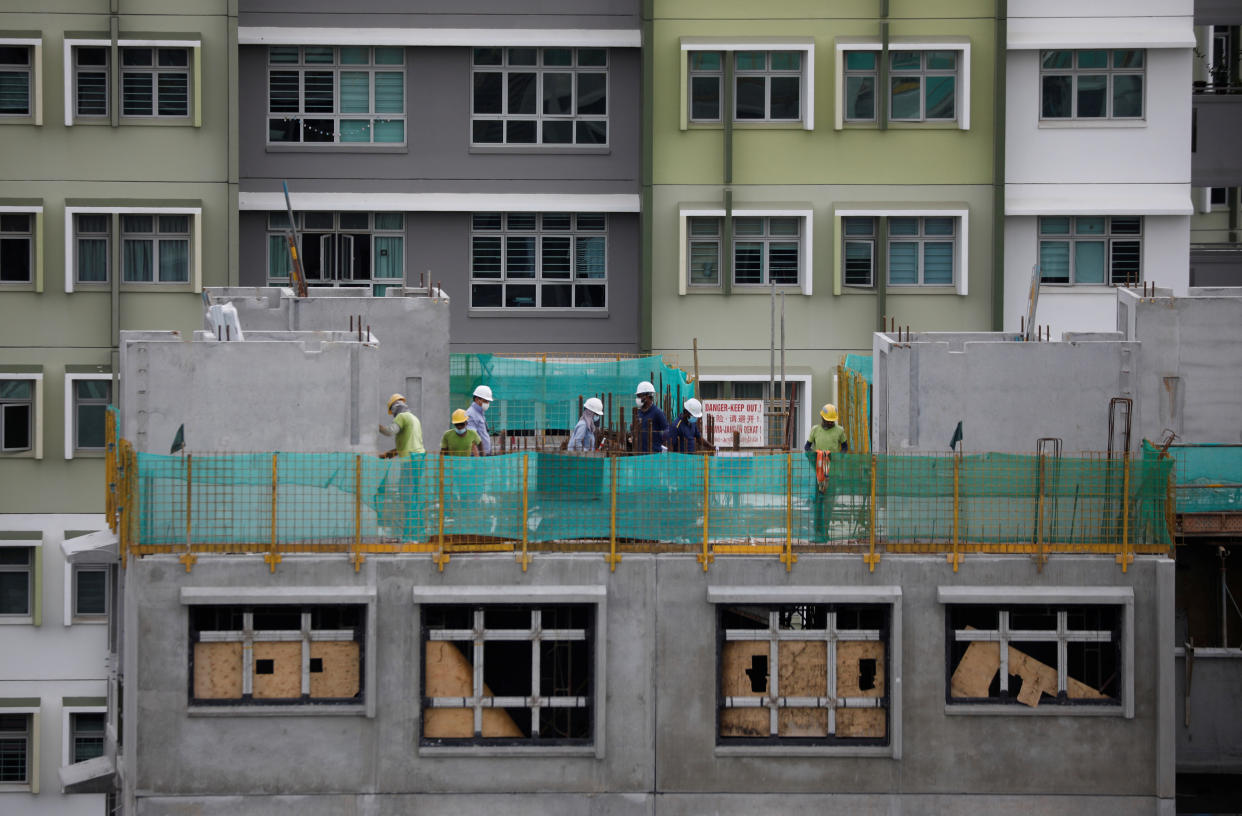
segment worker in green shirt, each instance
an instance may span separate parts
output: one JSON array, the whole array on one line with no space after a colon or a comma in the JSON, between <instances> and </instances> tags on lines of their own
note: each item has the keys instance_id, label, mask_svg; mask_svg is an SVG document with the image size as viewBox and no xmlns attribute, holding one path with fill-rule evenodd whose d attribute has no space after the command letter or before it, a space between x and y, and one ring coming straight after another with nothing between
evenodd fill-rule
<instances>
[{"instance_id":1,"label":"worker in green shirt","mask_svg":"<svg viewBox=\"0 0 1242 816\"><path fill-rule=\"evenodd\" d=\"M816 493L811 497L814 508L814 529L817 542L827 540L835 496L828 478L832 454L848 451L848 444L845 430L837 424L838 414L836 406L830 403L824 405L820 412L821 423L811 429L805 448L813 459L816 477Z\"/></svg>"},{"instance_id":2,"label":"worker in green shirt","mask_svg":"<svg viewBox=\"0 0 1242 816\"><path fill-rule=\"evenodd\" d=\"M388 412L394 421L379 425L379 433L394 437L395 444L394 448L381 454L381 458L395 458L401 460L394 505L392 496L387 505L385 526L392 528L404 540L422 540L423 530L420 489L424 449L420 420L410 411L403 394L393 394L388 401Z\"/></svg>"},{"instance_id":3,"label":"worker in green shirt","mask_svg":"<svg viewBox=\"0 0 1242 816\"><path fill-rule=\"evenodd\" d=\"M480 456L481 438L475 430L467 427L469 418L466 411L458 409L453 412L451 419L453 427L444 433L441 440L441 455L464 456Z\"/></svg>"},{"instance_id":4,"label":"worker in green shirt","mask_svg":"<svg viewBox=\"0 0 1242 816\"><path fill-rule=\"evenodd\" d=\"M421 424L419 420L409 409L402 394L393 394L388 401L388 411L393 420L390 424L379 424L379 431L382 435L395 437L395 448L382 454L383 458L403 457L411 453L425 453L423 442Z\"/></svg>"}]
</instances>

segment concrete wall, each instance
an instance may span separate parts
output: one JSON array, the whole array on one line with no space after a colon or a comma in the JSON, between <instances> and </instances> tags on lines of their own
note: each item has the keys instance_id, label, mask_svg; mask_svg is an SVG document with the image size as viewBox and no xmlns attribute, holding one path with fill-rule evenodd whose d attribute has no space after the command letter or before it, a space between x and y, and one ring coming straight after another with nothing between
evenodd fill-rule
<instances>
[{"instance_id":1,"label":"concrete wall","mask_svg":"<svg viewBox=\"0 0 1242 816\"><path fill-rule=\"evenodd\" d=\"M363 295L366 290L310 288L310 298L296 298L288 288L214 288L207 293L212 303L231 302L238 311L243 333L254 330L303 332L314 331L347 331L352 323L356 329L359 321L380 341L378 349L379 367L376 382L368 387L363 419L373 425L384 419L383 410L391 393L404 394L412 411L433 427L446 422L449 414L449 302L443 299L420 297L396 297L376 298ZM371 417L370 390L377 390L382 397L376 418ZM248 448L261 443L251 438Z\"/></svg>"},{"instance_id":2,"label":"concrete wall","mask_svg":"<svg viewBox=\"0 0 1242 816\"><path fill-rule=\"evenodd\" d=\"M1242 773L1242 724L1236 716L1219 716L1220 712L1238 712L1242 706L1242 649L1195 649L1188 677L1187 658L1179 648L1175 672L1177 769L1179 773Z\"/></svg>"},{"instance_id":3,"label":"concrete wall","mask_svg":"<svg viewBox=\"0 0 1242 816\"><path fill-rule=\"evenodd\" d=\"M127 574L125 626L142 637L126 651L126 797L139 814L227 814L452 813L560 814L939 813L973 814L1170 813L1173 807L1173 737L1163 724L1172 719L1172 561L1142 557L1123 574L1108 556L1054 557L1040 574L1026 557L971 555L961 573L953 574L939 556L892 556L869 574L855 555L802 554L791 574L775 559L718 558L706 575L692 555L627 555L613 574L598 554L537 554L524 574L507 554L459 555L440 573L427 556L370 556L358 573L340 556L286 556L273 578L259 557L202 556L189 574L172 556L134 559ZM419 747L421 649L413 587L544 588L582 585L605 588L606 687L602 756L497 756L495 751L437 755ZM708 588L802 588L899 587L902 601L892 683L901 690L900 757L812 755L770 747L732 753L715 746L716 619ZM938 586L1130 587L1134 594L1134 719L1117 716L1073 716L1044 709L978 717L946 711L945 621ZM182 587L237 589L315 587L367 588L376 591L375 716L189 716L187 612L179 597Z\"/></svg>"},{"instance_id":4,"label":"concrete wall","mask_svg":"<svg viewBox=\"0 0 1242 816\"><path fill-rule=\"evenodd\" d=\"M244 342L218 342L204 333L192 343L183 342L176 333L122 332L122 426L137 451L167 454L179 426L184 424L188 451L375 451L390 447L377 433L377 423L388 420L385 407L389 392L381 388L380 343L359 342L348 332L269 332L253 331Z\"/></svg>"}]
</instances>

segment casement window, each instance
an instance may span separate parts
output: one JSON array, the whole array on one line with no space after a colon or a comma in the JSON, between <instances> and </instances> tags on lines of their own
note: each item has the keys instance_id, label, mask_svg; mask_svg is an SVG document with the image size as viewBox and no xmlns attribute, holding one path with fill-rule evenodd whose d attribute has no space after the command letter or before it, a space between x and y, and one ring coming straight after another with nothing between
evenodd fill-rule
<instances>
[{"instance_id":1,"label":"casement window","mask_svg":"<svg viewBox=\"0 0 1242 816\"><path fill-rule=\"evenodd\" d=\"M0 620L7 618L30 618L33 613L34 596L35 554L33 547L6 547L0 547Z\"/></svg>"},{"instance_id":2,"label":"casement window","mask_svg":"<svg viewBox=\"0 0 1242 816\"><path fill-rule=\"evenodd\" d=\"M401 288L404 283L404 214L397 212L302 212L293 214L301 232L302 266L309 285L345 287L370 287L373 295L381 296L390 288ZM268 280L273 285L288 285L291 263L287 240L288 213L276 211L268 214Z\"/></svg>"},{"instance_id":3,"label":"casement window","mask_svg":"<svg viewBox=\"0 0 1242 816\"><path fill-rule=\"evenodd\" d=\"M576 48L489 47L472 49L472 142L477 145L577 145L596 146L608 144L608 50L604 48Z\"/></svg>"},{"instance_id":4,"label":"casement window","mask_svg":"<svg viewBox=\"0 0 1242 816\"><path fill-rule=\"evenodd\" d=\"M798 286L802 277L804 218L797 216L746 216L733 218L733 284L738 286L753 285L767 285ZM692 285L719 285L719 260L722 218L697 216L688 219L689 243L687 249L689 260L689 280Z\"/></svg>"},{"instance_id":5,"label":"casement window","mask_svg":"<svg viewBox=\"0 0 1242 816\"><path fill-rule=\"evenodd\" d=\"M1125 645L1123 636L1124 606L1113 604L947 604L946 623L949 648L946 684L949 705L999 704L1020 707L1120 707L1129 670L1124 664Z\"/></svg>"},{"instance_id":6,"label":"casement window","mask_svg":"<svg viewBox=\"0 0 1242 816\"><path fill-rule=\"evenodd\" d=\"M265 706L362 704L365 686L363 653L365 644L366 606L361 604L337 605L197 605L190 608L190 642L189 701L193 706L246 705Z\"/></svg>"},{"instance_id":7,"label":"casement window","mask_svg":"<svg viewBox=\"0 0 1242 816\"><path fill-rule=\"evenodd\" d=\"M892 217L888 219L888 284L892 286L913 285L953 285L955 277L956 237L956 219L952 217Z\"/></svg>"},{"instance_id":8,"label":"casement window","mask_svg":"<svg viewBox=\"0 0 1242 816\"><path fill-rule=\"evenodd\" d=\"M36 403L36 385L34 380L0 378L0 450L6 453L32 450L34 446Z\"/></svg>"},{"instance_id":9,"label":"casement window","mask_svg":"<svg viewBox=\"0 0 1242 816\"><path fill-rule=\"evenodd\" d=\"M889 745L892 731L890 722L892 677L890 655L891 604L853 603L794 603L786 604L718 604L718 745Z\"/></svg>"},{"instance_id":10,"label":"casement window","mask_svg":"<svg viewBox=\"0 0 1242 816\"><path fill-rule=\"evenodd\" d=\"M590 746L598 739L595 709L602 678L596 678L596 604L486 604L427 604L420 606L423 656L421 743L425 746Z\"/></svg>"},{"instance_id":11,"label":"casement window","mask_svg":"<svg viewBox=\"0 0 1242 816\"><path fill-rule=\"evenodd\" d=\"M1093 50L1049 50L1040 52L1040 118L1046 120L1071 119L1080 120L1141 119L1144 115L1145 49L1097 49Z\"/></svg>"},{"instance_id":12,"label":"casement window","mask_svg":"<svg viewBox=\"0 0 1242 816\"><path fill-rule=\"evenodd\" d=\"M1227 204L1229 188L1225 187L1210 187L1209 202L1210 206L1213 207Z\"/></svg>"},{"instance_id":13,"label":"casement window","mask_svg":"<svg viewBox=\"0 0 1242 816\"><path fill-rule=\"evenodd\" d=\"M191 116L191 48L183 47L126 46L120 48L120 116L127 118L187 119ZM110 116L111 83L116 72L111 63L111 47L104 45L70 45L72 52L72 118L83 120L100 119Z\"/></svg>"},{"instance_id":14,"label":"casement window","mask_svg":"<svg viewBox=\"0 0 1242 816\"><path fill-rule=\"evenodd\" d=\"M695 122L721 122L723 70L722 62L723 54L719 51L691 51L688 56L689 62L689 97L690 103L689 120Z\"/></svg>"},{"instance_id":15,"label":"casement window","mask_svg":"<svg viewBox=\"0 0 1242 816\"><path fill-rule=\"evenodd\" d=\"M405 51L401 47L317 46L272 46L268 48L269 62L268 142L272 144L404 144L406 140L405 83Z\"/></svg>"},{"instance_id":16,"label":"casement window","mask_svg":"<svg viewBox=\"0 0 1242 816\"><path fill-rule=\"evenodd\" d=\"M102 451L105 446L105 419L107 408L111 401L111 379L66 375L66 386L72 393L71 428L72 449L76 452L89 451Z\"/></svg>"},{"instance_id":17,"label":"casement window","mask_svg":"<svg viewBox=\"0 0 1242 816\"><path fill-rule=\"evenodd\" d=\"M879 51L845 51L843 65L845 73L845 83L844 120L854 122L870 122L876 120L876 88L878 81L878 71Z\"/></svg>"},{"instance_id":18,"label":"casement window","mask_svg":"<svg viewBox=\"0 0 1242 816\"><path fill-rule=\"evenodd\" d=\"M28 786L32 784L36 759L33 754L35 715L24 712L20 713L0 709L0 793L5 785Z\"/></svg>"},{"instance_id":19,"label":"casement window","mask_svg":"<svg viewBox=\"0 0 1242 816\"><path fill-rule=\"evenodd\" d=\"M76 763L102 756L104 752L104 733L106 712L90 712L81 711L69 713L70 762Z\"/></svg>"},{"instance_id":20,"label":"casement window","mask_svg":"<svg viewBox=\"0 0 1242 816\"><path fill-rule=\"evenodd\" d=\"M860 41L855 38L841 38L837 43L836 128L841 129L848 124L877 126L882 117L891 125L932 124L951 124L965 131L970 125L970 42L964 41L926 42L894 41L885 53L878 41ZM881 67L887 71L887 88L881 87Z\"/></svg>"},{"instance_id":21,"label":"casement window","mask_svg":"<svg viewBox=\"0 0 1242 816\"><path fill-rule=\"evenodd\" d=\"M35 215L31 213L7 212L0 214L0 283L29 283L33 281L34 271L34 227Z\"/></svg>"},{"instance_id":22,"label":"casement window","mask_svg":"<svg viewBox=\"0 0 1242 816\"><path fill-rule=\"evenodd\" d=\"M0 120L6 117L31 117L33 109L33 78L35 68L33 57L34 47L26 44L10 44L0 39Z\"/></svg>"},{"instance_id":23,"label":"casement window","mask_svg":"<svg viewBox=\"0 0 1242 816\"><path fill-rule=\"evenodd\" d=\"M889 53L890 64L889 69L890 92L889 99L889 121L911 121L915 122L950 121L957 119L957 72L960 53L953 51L917 51L895 50Z\"/></svg>"},{"instance_id":24,"label":"casement window","mask_svg":"<svg viewBox=\"0 0 1242 816\"><path fill-rule=\"evenodd\" d=\"M845 286L871 287L875 285L876 240L877 234L876 230L877 218L873 216L842 218L844 278Z\"/></svg>"},{"instance_id":25,"label":"casement window","mask_svg":"<svg viewBox=\"0 0 1242 816\"><path fill-rule=\"evenodd\" d=\"M71 614L74 621L106 620L109 610L109 572L107 566L91 566L82 565L72 567L72 603Z\"/></svg>"},{"instance_id":26,"label":"casement window","mask_svg":"<svg viewBox=\"0 0 1242 816\"><path fill-rule=\"evenodd\" d=\"M710 51L693 51L689 52L690 120L696 122L720 122L724 59L731 54L734 61L733 117L736 122L794 122L802 120L804 52L797 50L784 51L741 50L734 52Z\"/></svg>"},{"instance_id":27,"label":"casement window","mask_svg":"<svg viewBox=\"0 0 1242 816\"><path fill-rule=\"evenodd\" d=\"M471 251L471 307L483 309L604 309L607 305L607 254L606 215L599 213L473 213L472 218Z\"/></svg>"},{"instance_id":28,"label":"casement window","mask_svg":"<svg viewBox=\"0 0 1242 816\"><path fill-rule=\"evenodd\" d=\"M76 214L73 219L76 262L76 280L80 283L107 283L110 273L112 215L105 213Z\"/></svg>"},{"instance_id":29,"label":"casement window","mask_svg":"<svg viewBox=\"0 0 1242 816\"><path fill-rule=\"evenodd\" d=\"M122 281L134 283L184 283L189 281L190 215L121 214L121 247Z\"/></svg>"},{"instance_id":30,"label":"casement window","mask_svg":"<svg viewBox=\"0 0 1242 816\"><path fill-rule=\"evenodd\" d=\"M1132 285L1142 281L1141 257L1143 220L1141 216L1043 216L1038 219L1039 241L1039 257L1041 284Z\"/></svg>"}]
</instances>

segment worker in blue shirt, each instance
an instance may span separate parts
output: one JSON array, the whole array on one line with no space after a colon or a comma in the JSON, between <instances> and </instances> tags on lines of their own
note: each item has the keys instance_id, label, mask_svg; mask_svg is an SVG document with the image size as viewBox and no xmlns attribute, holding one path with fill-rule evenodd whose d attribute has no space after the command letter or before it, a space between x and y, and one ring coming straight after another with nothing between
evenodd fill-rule
<instances>
[{"instance_id":1,"label":"worker in blue shirt","mask_svg":"<svg viewBox=\"0 0 1242 816\"><path fill-rule=\"evenodd\" d=\"M486 456L492 454L492 445L490 436L487 429L485 414L493 398L492 390L486 385L480 385L474 390L471 403L467 409L467 428L476 431L480 440L481 455Z\"/></svg>"},{"instance_id":2,"label":"worker in blue shirt","mask_svg":"<svg viewBox=\"0 0 1242 816\"><path fill-rule=\"evenodd\" d=\"M669 451L680 453L695 453L698 449L707 449L707 442L703 439L699 422L703 415L703 405L698 399L690 398L683 404L683 412L666 434L664 443Z\"/></svg>"},{"instance_id":3,"label":"worker in blue shirt","mask_svg":"<svg viewBox=\"0 0 1242 816\"><path fill-rule=\"evenodd\" d=\"M651 382L643 381L638 386L636 390L637 417L633 429L633 451L637 453L647 453L658 452L663 449L662 443L669 426L666 416L655 403L655 388Z\"/></svg>"}]
</instances>

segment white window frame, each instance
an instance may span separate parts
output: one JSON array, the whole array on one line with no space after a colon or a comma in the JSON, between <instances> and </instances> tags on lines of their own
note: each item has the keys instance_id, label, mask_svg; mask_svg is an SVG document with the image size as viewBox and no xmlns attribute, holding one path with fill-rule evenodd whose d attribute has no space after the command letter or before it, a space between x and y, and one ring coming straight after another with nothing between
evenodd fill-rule
<instances>
[{"instance_id":1,"label":"white window frame","mask_svg":"<svg viewBox=\"0 0 1242 816\"><path fill-rule=\"evenodd\" d=\"M188 116L156 116L156 95L153 91L153 116L127 116L118 114L119 120L125 123L140 123L158 120L168 122L184 122L198 128L202 124L201 62L201 39L158 39L146 40L121 38L116 41L118 48L150 48L156 50L153 60L158 61L158 48L183 48L188 50L187 81L188 98L187 102ZM66 38L63 42L63 71L64 123L66 127L73 127L78 119L76 112L76 70L74 56L75 49L82 46L111 47L113 43L109 38ZM100 122L112 115L112 84L116 79L117 66L113 65L109 54L107 70L108 117L82 117L83 122ZM151 69L158 72L158 66Z\"/></svg>"},{"instance_id":2,"label":"white window frame","mask_svg":"<svg viewBox=\"0 0 1242 816\"><path fill-rule=\"evenodd\" d=\"M113 606L113 576L110 566L106 564L90 563L74 564L67 561L64 564L64 582L63 625L67 627L75 624L90 625L107 625ZM77 614L77 578L80 571L94 571L103 572L105 576L105 611L101 614L81 615Z\"/></svg>"},{"instance_id":3,"label":"white window frame","mask_svg":"<svg viewBox=\"0 0 1242 816\"><path fill-rule=\"evenodd\" d=\"M30 114L10 114L0 116L0 124L33 124L37 126L43 126L43 117L42 90L43 82L42 59L42 38L0 37L0 46L28 46L30 50L29 74Z\"/></svg>"},{"instance_id":4,"label":"white window frame","mask_svg":"<svg viewBox=\"0 0 1242 816\"><path fill-rule=\"evenodd\" d=\"M690 117L689 51L735 52L742 51L799 51L803 53L800 84L801 98L799 119L775 120L765 119L736 120L736 99L731 111L724 111L723 69L721 73L721 116L731 116L735 125L747 126L751 125L799 127L805 130L814 130L815 70L815 41L809 37L783 37L740 39L722 39L710 37L683 37L680 41L680 130L687 130L692 121ZM694 121L699 124L720 126L722 119ZM734 70L734 80L736 84L737 74ZM735 90L729 97L735 97Z\"/></svg>"},{"instance_id":5,"label":"white window frame","mask_svg":"<svg viewBox=\"0 0 1242 816\"><path fill-rule=\"evenodd\" d=\"M781 284L776 287L782 291L798 291L807 296L812 296L814 274L813 251L814 207L810 204L782 205L778 204L764 205L754 204L733 208L732 216L735 220L742 217L794 217L802 219L799 239L799 279L797 284ZM689 219L696 217L725 217L725 210L717 205L682 204L679 208L679 241L678 245L679 261L678 294L683 295L690 293L718 293L722 291L722 282L715 284L689 284ZM770 288L768 284L731 284L733 293L748 293L767 294ZM721 252L725 251L722 231L720 238ZM737 234L733 234L734 242L738 240ZM731 263L731 274L736 274Z\"/></svg>"},{"instance_id":6,"label":"white window frame","mask_svg":"<svg viewBox=\"0 0 1242 816\"><path fill-rule=\"evenodd\" d=\"M1113 215L1055 215L1050 214L1036 216L1036 259L1041 259L1042 244L1046 242L1069 243L1069 267L1070 279L1066 281L1043 281L1041 265L1040 286L1057 288L1100 287L1120 287L1133 286L1144 281L1143 259L1145 218L1141 215L1125 216L1114 216L1121 218L1136 218L1139 223L1139 232L1129 234L1112 232ZM1078 242L1091 243L1101 243L1105 245L1104 280L1097 282L1077 282L1077 270L1075 258L1075 246ZM1129 283L1118 283L1113 281L1113 255L1115 242L1132 242L1138 244L1138 277ZM1105 222L1105 232L1096 234L1077 234L1076 218L1103 218ZM1041 223L1044 218L1066 218L1070 220L1070 232L1062 234L1042 233Z\"/></svg>"},{"instance_id":7,"label":"white window frame","mask_svg":"<svg viewBox=\"0 0 1242 816\"><path fill-rule=\"evenodd\" d=\"M119 114L122 119L152 119L171 120L190 119L193 112L193 53L191 48L183 46L179 47L144 45L126 45L120 48L121 60L115 71L121 83L122 104ZM186 87L185 114L163 114L159 112L160 102L159 78L163 74L184 74ZM126 74L150 76L151 114L126 114L124 106L124 83ZM128 50L146 50L151 52L152 64L148 66L128 66L124 64L124 53ZM186 66L160 66L159 61L161 51L185 51Z\"/></svg>"},{"instance_id":8,"label":"white window frame","mask_svg":"<svg viewBox=\"0 0 1242 816\"><path fill-rule=\"evenodd\" d=\"M28 456L38 460L43 459L43 376L42 372L22 373L11 373L0 371L0 380L28 380L33 381L32 432L32 449L28 451L16 451L0 454L9 457L19 457Z\"/></svg>"},{"instance_id":9,"label":"white window frame","mask_svg":"<svg viewBox=\"0 0 1242 816\"><path fill-rule=\"evenodd\" d=\"M594 718L591 745L563 745L549 746L529 745L495 746L481 745L439 746L419 745L417 750L420 756L578 756L605 757L605 712L607 700L607 589L601 585L525 587L509 586L462 586L458 587L418 585L413 588L414 605L457 605L491 604L506 605L588 604L595 606L594 629L589 638L594 644L593 666L594 680L592 705ZM421 620L422 611L419 607L415 612L415 620ZM421 714L419 728L421 734Z\"/></svg>"},{"instance_id":10,"label":"white window frame","mask_svg":"<svg viewBox=\"0 0 1242 816\"><path fill-rule=\"evenodd\" d=\"M897 51L958 51L957 85L955 90L957 114L956 120L889 120L890 124L919 127L956 124L957 129L970 130L971 106L971 43L969 39L949 38L940 41L925 38L913 39L895 37L889 41L888 54ZM841 37L835 41L835 83L834 130L845 129L845 51L882 51L882 42L874 39ZM877 61L876 99L877 116L880 104L891 110L891 87L879 88L879 65ZM875 120L851 120L850 125L875 125ZM884 56L879 53L877 60Z\"/></svg>"},{"instance_id":11,"label":"white window frame","mask_svg":"<svg viewBox=\"0 0 1242 816\"><path fill-rule=\"evenodd\" d=\"M945 715L1021 716L1109 716L1133 719L1135 715L1134 688L1134 592L1132 587L1060 586L1034 587L1006 586L962 587L938 586L936 599L943 607L953 605L976 605L1006 607L1025 604L1055 606L1107 605L1121 607L1121 676L1119 684L1121 699L1118 705L1103 706L1065 706L1043 705L1033 707L1007 704L945 703Z\"/></svg>"},{"instance_id":12,"label":"white window frame","mask_svg":"<svg viewBox=\"0 0 1242 816\"><path fill-rule=\"evenodd\" d=\"M110 373L87 373L65 373L64 378L64 458L68 460L73 459L78 452L76 442L76 381L103 380L113 381L114 375ZM97 453L103 453L103 448L98 449L88 449L84 452Z\"/></svg>"},{"instance_id":13,"label":"white window frame","mask_svg":"<svg viewBox=\"0 0 1242 816\"><path fill-rule=\"evenodd\" d=\"M73 730L71 726L73 714L104 714L104 728L101 734L106 746L107 738L107 717L108 709L107 705L97 706L87 706L66 705L62 707L62 751L61 767L66 767L73 764Z\"/></svg>"},{"instance_id":14,"label":"white window frame","mask_svg":"<svg viewBox=\"0 0 1242 816\"><path fill-rule=\"evenodd\" d=\"M23 571L27 572L28 607L25 614L0 614L0 624L31 625L37 622L40 590L41 570L39 561L41 556L40 542L32 540L0 540L0 550L19 549L29 551L29 560L24 569L11 565L0 564L0 572L19 572Z\"/></svg>"},{"instance_id":15,"label":"white window frame","mask_svg":"<svg viewBox=\"0 0 1242 816\"><path fill-rule=\"evenodd\" d=\"M1095 48L1047 48L1037 51L1039 87L1037 93L1038 114L1037 118L1041 125L1051 123L1145 123L1147 119L1148 70L1150 49L1142 48L1122 48L1102 46ZM1083 75L1106 76L1105 95L1105 115L1097 117L1082 117L1078 115L1078 81ZM1115 116L1113 111L1114 95L1114 80L1115 76L1140 76L1142 83L1141 113L1137 116ZM1044 79L1048 76L1070 76L1071 114L1063 117L1045 117L1043 100L1044 90ZM1113 68L1114 51L1140 51L1143 55L1143 65L1139 68ZM1102 68L1078 68L1079 54L1084 51L1105 51L1108 64ZM1072 55L1070 68L1043 68L1044 53L1067 50Z\"/></svg>"},{"instance_id":16,"label":"white window frame","mask_svg":"<svg viewBox=\"0 0 1242 816\"><path fill-rule=\"evenodd\" d=\"M902 590L900 586L859 587L855 586L766 587L708 586L708 603L717 606L753 605L772 606L799 604L874 604L890 606L889 639L886 649L889 675L889 744L881 746L826 745L808 746L785 744L763 745L714 745L715 756L818 756L887 757L898 761L902 756L902 697L903 677ZM720 681L718 674L712 680L718 685ZM713 612L713 627L717 618Z\"/></svg>"},{"instance_id":17,"label":"white window frame","mask_svg":"<svg viewBox=\"0 0 1242 816\"><path fill-rule=\"evenodd\" d=\"M927 233L925 219L938 216L921 216L915 219L918 223L918 231L911 235L894 235L891 229L892 216L888 219L889 223L886 238L886 267L883 271L886 281L885 286L896 291L906 288L920 288L949 286L956 284L957 249L956 242L957 238L956 225L953 233L949 236ZM952 283L935 282L931 283L926 282L925 254L925 245L929 243L946 243L945 238L950 238L954 244L953 251L954 278ZM894 283L891 278L893 255L892 248L894 244L911 244L917 247L915 254L918 280L912 283Z\"/></svg>"},{"instance_id":18,"label":"white window frame","mask_svg":"<svg viewBox=\"0 0 1242 816\"><path fill-rule=\"evenodd\" d=\"M123 273L112 264L115 242L121 238L109 232L109 281L77 285L76 278L76 236L74 216L80 214L135 215L190 215L189 280L184 282L140 282L118 281L122 291L129 287L140 287L150 290L178 291L182 287L189 287L194 293L202 293L202 207L116 206L66 206L65 211L64 234L65 248L65 293L73 293L76 285L88 286L92 289L112 286L112 276Z\"/></svg>"},{"instance_id":19,"label":"white window frame","mask_svg":"<svg viewBox=\"0 0 1242 816\"><path fill-rule=\"evenodd\" d=\"M29 730L27 734L27 779L25 783L0 782L0 794L14 792L27 792L31 794L38 794L40 790L40 766L39 762L40 748L40 706L9 706L0 701L0 715L29 715Z\"/></svg>"},{"instance_id":20,"label":"white window frame","mask_svg":"<svg viewBox=\"0 0 1242 816\"><path fill-rule=\"evenodd\" d=\"M547 211L538 213L484 212L470 212L471 222L469 256L470 311L478 313L503 313L512 315L557 313L562 314L574 313L600 315L608 312L608 284L609 221L607 213L563 211ZM543 288L548 285L567 285L571 287L571 298L577 298L576 286L604 286L604 306L542 306ZM498 278L474 277L474 238L498 237L501 241L502 272ZM534 259L535 268L533 277L509 277L507 263L507 241L508 237L531 237L535 239ZM602 238L604 242L604 278L577 278L577 242L578 238ZM568 278L545 277L543 267L543 245L546 238L564 238L570 241L570 268ZM509 285L528 285L536 287L538 304L530 307L511 307L504 304L505 296L503 288ZM476 306L473 302L473 289L475 285L502 286L502 301L501 306ZM503 224L499 230L476 230L472 224L475 215L500 215ZM563 230L547 229L542 220L548 215L562 215L570 217L570 228ZM534 216L537 224L531 229L511 228L508 223L510 215ZM583 215L602 218L603 226L600 230L583 229L578 226L578 218Z\"/></svg>"},{"instance_id":21,"label":"white window frame","mask_svg":"<svg viewBox=\"0 0 1242 816\"><path fill-rule=\"evenodd\" d=\"M29 290L32 286L37 293L43 292L43 205L8 205L0 204L0 214L25 214L31 217L30 252L30 280L26 282L8 282L0 283L0 291L7 289ZM0 238L5 234L0 233Z\"/></svg>"},{"instance_id":22,"label":"white window frame","mask_svg":"<svg viewBox=\"0 0 1242 816\"><path fill-rule=\"evenodd\" d=\"M162 248L163 242L176 243L185 242L187 251L187 268L189 264L189 247L191 239L192 224L188 224L185 232L162 229L162 221L164 217L174 218L178 216L146 215L125 213L120 216L118 243L121 261L117 271L121 276L120 284L157 284L163 286L183 285L189 282L189 268L186 269L186 280L163 280ZM151 264L151 280L125 280L124 275L126 270L124 262L126 243L146 243L150 246ZM151 218L150 231L126 230L126 218Z\"/></svg>"},{"instance_id":23,"label":"white window frame","mask_svg":"<svg viewBox=\"0 0 1242 816\"><path fill-rule=\"evenodd\" d=\"M700 378L702 382L726 382L730 383L749 382L767 383L770 379L768 374L742 373L733 374L726 370L703 373ZM809 408L809 398L812 393L813 374L786 373L785 377L786 382L800 385L799 393L805 396L794 407L795 421L803 412L810 412L813 407ZM796 421L795 426L795 449L801 450L809 432L806 421ZM728 447L728 445L722 446L718 438L717 448ZM746 448L740 452L745 453Z\"/></svg>"},{"instance_id":24,"label":"white window frame","mask_svg":"<svg viewBox=\"0 0 1242 816\"><path fill-rule=\"evenodd\" d=\"M839 237L834 243L834 270L833 295L842 294L844 274L843 240L839 240L843 233L843 217L868 216L887 219L895 217L952 217L957 219L957 230L954 236L956 242L954 258L954 282L950 285L898 285L895 292L924 293L929 290L934 291L953 289L954 293L961 296L968 295L969 267L969 210L957 208L934 209L930 208L890 209L860 206L842 208L834 211L834 233ZM887 270L873 270L873 277L884 273L887 287ZM862 287L849 287L856 290Z\"/></svg>"}]
</instances>

